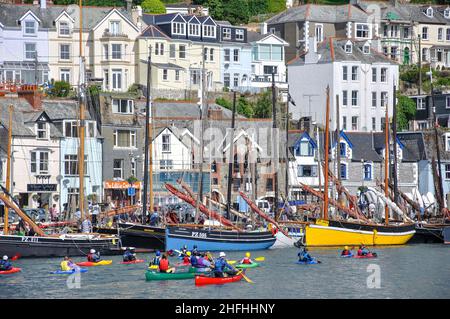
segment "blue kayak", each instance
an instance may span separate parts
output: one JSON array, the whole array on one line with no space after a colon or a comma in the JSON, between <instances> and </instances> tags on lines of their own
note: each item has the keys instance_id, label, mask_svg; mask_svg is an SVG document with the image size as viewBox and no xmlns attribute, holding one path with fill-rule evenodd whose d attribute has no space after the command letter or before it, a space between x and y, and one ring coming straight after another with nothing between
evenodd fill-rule
<instances>
[{"instance_id":1,"label":"blue kayak","mask_svg":"<svg viewBox=\"0 0 450 319\"><path fill-rule=\"evenodd\" d=\"M355 255L351 254L349 255L342 255L339 257L344 258L351 258Z\"/></svg>"},{"instance_id":2,"label":"blue kayak","mask_svg":"<svg viewBox=\"0 0 450 319\"><path fill-rule=\"evenodd\" d=\"M53 274L72 274L76 272L75 270L71 270L67 271L58 270L50 273ZM88 270L89 269L81 268L79 270L80 273L86 273Z\"/></svg>"},{"instance_id":3,"label":"blue kayak","mask_svg":"<svg viewBox=\"0 0 450 319\"><path fill-rule=\"evenodd\" d=\"M305 261L298 261L295 263L300 264L304 264L302 265L311 264L317 264L319 263L315 258L312 260L307 262Z\"/></svg>"}]
</instances>

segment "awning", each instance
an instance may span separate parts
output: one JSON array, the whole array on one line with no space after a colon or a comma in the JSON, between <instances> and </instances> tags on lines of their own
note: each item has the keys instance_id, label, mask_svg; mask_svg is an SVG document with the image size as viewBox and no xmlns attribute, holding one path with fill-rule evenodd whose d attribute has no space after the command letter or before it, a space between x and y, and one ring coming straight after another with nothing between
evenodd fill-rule
<instances>
[{"instance_id":1,"label":"awning","mask_svg":"<svg viewBox=\"0 0 450 319\"><path fill-rule=\"evenodd\" d=\"M4 61L3 64L3 69L8 70L6 69L17 70L35 70L35 63L30 61L31 62L23 61ZM42 71L48 71L50 70L48 64L49 63L42 63L38 62L37 65L37 70Z\"/></svg>"},{"instance_id":2,"label":"awning","mask_svg":"<svg viewBox=\"0 0 450 319\"><path fill-rule=\"evenodd\" d=\"M152 66L154 66L160 69L173 69L184 70L184 68L175 64L171 63L152 63Z\"/></svg>"}]
</instances>

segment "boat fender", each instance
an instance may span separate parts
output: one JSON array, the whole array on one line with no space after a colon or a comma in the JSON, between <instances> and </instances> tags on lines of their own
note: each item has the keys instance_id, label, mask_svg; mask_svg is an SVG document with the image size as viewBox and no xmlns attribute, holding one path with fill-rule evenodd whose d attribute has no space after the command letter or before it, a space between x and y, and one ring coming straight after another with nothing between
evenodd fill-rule
<instances>
[{"instance_id":1,"label":"boat fender","mask_svg":"<svg viewBox=\"0 0 450 319\"><path fill-rule=\"evenodd\" d=\"M116 245L116 240L115 237L112 241L113 245Z\"/></svg>"},{"instance_id":2,"label":"boat fender","mask_svg":"<svg viewBox=\"0 0 450 319\"><path fill-rule=\"evenodd\" d=\"M377 233L378 233L376 229L374 229L373 232L373 245L377 244L376 243L376 239Z\"/></svg>"},{"instance_id":3,"label":"boat fender","mask_svg":"<svg viewBox=\"0 0 450 319\"><path fill-rule=\"evenodd\" d=\"M271 230L273 236L275 236L277 234L278 230L276 227L273 227Z\"/></svg>"}]
</instances>

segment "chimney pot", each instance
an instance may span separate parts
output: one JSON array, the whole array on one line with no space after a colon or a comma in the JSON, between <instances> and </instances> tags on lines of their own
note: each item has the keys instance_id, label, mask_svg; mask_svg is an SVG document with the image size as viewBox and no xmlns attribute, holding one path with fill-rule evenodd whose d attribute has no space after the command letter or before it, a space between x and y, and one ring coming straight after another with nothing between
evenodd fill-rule
<instances>
[{"instance_id":1,"label":"chimney pot","mask_svg":"<svg viewBox=\"0 0 450 319\"><path fill-rule=\"evenodd\" d=\"M46 9L47 4L47 0L40 0L40 8L42 9Z\"/></svg>"}]
</instances>

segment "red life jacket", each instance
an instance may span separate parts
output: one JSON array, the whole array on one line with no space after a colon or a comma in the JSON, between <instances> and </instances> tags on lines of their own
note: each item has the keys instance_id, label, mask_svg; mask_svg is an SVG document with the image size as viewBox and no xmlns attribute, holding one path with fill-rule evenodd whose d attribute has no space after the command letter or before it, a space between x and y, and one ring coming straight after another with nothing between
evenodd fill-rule
<instances>
[{"instance_id":1,"label":"red life jacket","mask_svg":"<svg viewBox=\"0 0 450 319\"><path fill-rule=\"evenodd\" d=\"M246 258L244 258L242 263L245 264L251 264L252 263L250 259L251 258L244 257Z\"/></svg>"},{"instance_id":2,"label":"red life jacket","mask_svg":"<svg viewBox=\"0 0 450 319\"><path fill-rule=\"evenodd\" d=\"M169 263L168 259L161 259L159 265L160 272L161 271L167 271L169 268Z\"/></svg>"},{"instance_id":3,"label":"red life jacket","mask_svg":"<svg viewBox=\"0 0 450 319\"><path fill-rule=\"evenodd\" d=\"M88 263L89 262L93 262L93 254L89 253L87 256Z\"/></svg>"},{"instance_id":4,"label":"red life jacket","mask_svg":"<svg viewBox=\"0 0 450 319\"><path fill-rule=\"evenodd\" d=\"M183 259L183 263L185 264L189 264L190 262L190 258L187 256L186 255Z\"/></svg>"}]
</instances>

